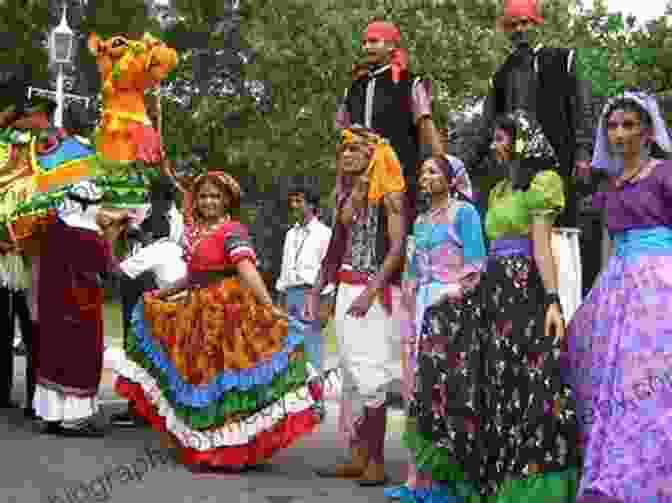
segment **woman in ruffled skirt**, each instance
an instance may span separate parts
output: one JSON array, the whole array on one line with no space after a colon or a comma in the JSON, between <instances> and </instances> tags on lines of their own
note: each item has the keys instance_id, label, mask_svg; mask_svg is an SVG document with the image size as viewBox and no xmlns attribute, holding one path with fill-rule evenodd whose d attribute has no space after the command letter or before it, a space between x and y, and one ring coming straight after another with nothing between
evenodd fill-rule
<instances>
[{"instance_id":1,"label":"woman in ruffled skirt","mask_svg":"<svg viewBox=\"0 0 672 503\"><path fill-rule=\"evenodd\" d=\"M136 307L126 349L127 359L117 363L117 391L135 402L136 411L162 432L178 447L182 462L196 469L225 468L237 470L262 463L305 433L312 431L319 422L319 388L309 384L308 367L303 346L303 325L273 306L270 296L255 266L256 258L245 227L231 218L227 212L239 206L241 189L233 178L223 172L209 172L196 178L186 194L185 209L185 256L188 266L188 275L172 287L147 295Z\"/></svg>"},{"instance_id":2,"label":"woman in ruffled skirt","mask_svg":"<svg viewBox=\"0 0 672 503\"><path fill-rule=\"evenodd\" d=\"M406 303L414 318L409 331L410 352L406 367L408 374L409 417L405 440L414 457L417 475L395 493L388 491L389 496L397 496L404 502L458 503L455 481L462 479L460 466L451 462L435 462L435 456L443 453L464 454L460 441L453 436L454 430L447 426L450 417L444 414L451 404L445 400L459 398L460 402L477 401L478 390L471 374L462 374L456 364L464 351L484 337L483 318L478 286L486 258L480 215L466 197L472 194L462 161L453 157L430 158L421 165L419 176L420 188L431 195L431 208L416 219L408 245L404 289ZM477 368L471 352L467 363Z\"/></svg>"},{"instance_id":3,"label":"woman in ruffled skirt","mask_svg":"<svg viewBox=\"0 0 672 503\"><path fill-rule=\"evenodd\" d=\"M672 152L672 142L655 100L647 95L629 92L612 100L605 106L598 128L592 167L608 175L608 187L592 196L592 208L605 213L608 231L614 247L613 253L584 302L569 325L567 361L569 380L576 390L584 453L583 469L578 498L582 503L672 503L672 305L672 162L651 158L651 148L656 145L668 154Z\"/></svg>"},{"instance_id":4,"label":"woman in ruffled skirt","mask_svg":"<svg viewBox=\"0 0 672 503\"><path fill-rule=\"evenodd\" d=\"M416 390L418 436L409 438L415 447L419 469L430 469L434 480L444 481L442 495L476 503L510 503L524 501L563 503L574 501L577 481L576 416L569 388L562 381L559 361L564 328L557 286L557 274L551 250L551 225L564 206L563 180L552 169L556 162L552 149L537 124L522 113L498 120L494 143L500 165L509 175L491 190L484 229L491 241L491 248L484 274L475 290L465 289L461 301L448 300L427 309L422 328L418 364L420 377Z\"/></svg>"}]
</instances>

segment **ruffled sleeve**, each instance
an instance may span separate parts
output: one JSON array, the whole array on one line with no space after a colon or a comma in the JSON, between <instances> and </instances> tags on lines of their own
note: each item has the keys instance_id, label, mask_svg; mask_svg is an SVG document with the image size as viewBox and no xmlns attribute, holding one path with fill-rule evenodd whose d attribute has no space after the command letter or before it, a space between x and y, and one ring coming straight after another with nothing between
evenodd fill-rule
<instances>
[{"instance_id":1,"label":"ruffled sleeve","mask_svg":"<svg viewBox=\"0 0 672 503\"><path fill-rule=\"evenodd\" d=\"M228 260L234 265L245 259L251 260L254 263L256 263L256 254L252 246L247 228L243 225L239 223L233 223L224 228L221 234L221 238Z\"/></svg>"},{"instance_id":2,"label":"ruffled sleeve","mask_svg":"<svg viewBox=\"0 0 672 503\"><path fill-rule=\"evenodd\" d=\"M504 179L495 184L490 191L488 197L488 207L493 208L502 196L507 181L508 180Z\"/></svg>"},{"instance_id":3,"label":"ruffled sleeve","mask_svg":"<svg viewBox=\"0 0 672 503\"><path fill-rule=\"evenodd\" d=\"M526 200L529 213L533 217L555 218L563 211L565 204L565 199L562 179L555 171L547 170L539 173L534 177L526 194Z\"/></svg>"}]
</instances>

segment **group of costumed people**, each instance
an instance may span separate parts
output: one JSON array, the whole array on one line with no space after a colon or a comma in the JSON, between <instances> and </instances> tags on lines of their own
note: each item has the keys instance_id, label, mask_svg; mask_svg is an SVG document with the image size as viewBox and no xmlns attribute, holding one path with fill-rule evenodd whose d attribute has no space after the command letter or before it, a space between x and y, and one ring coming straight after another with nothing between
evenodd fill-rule
<instances>
[{"instance_id":1,"label":"group of costumed people","mask_svg":"<svg viewBox=\"0 0 672 503\"><path fill-rule=\"evenodd\" d=\"M103 287L107 278L120 277L124 286L125 354L116 358L117 390L129 399L132 415L142 417L180 448L180 460L194 467L221 466L241 468L258 464L320 423L322 413L320 387L310 381L313 374L304 350L304 324L276 307L256 267L256 257L246 228L230 216L240 205L241 189L233 177L214 169L180 178L165 157L159 133L160 121L149 115L144 91L157 85L177 63L176 52L151 36L118 35L106 40L90 34L87 45L97 61L103 82L103 113L94 148L84 139L50 127L52 107L34 112L22 103L26 77L14 83L20 96L2 115L8 154L2 167L2 219L7 231L8 252L30 255L32 270L31 285L36 301L31 314L36 321L33 348L35 389L29 392L26 415L38 419L44 433L69 436L101 436L105 430L97 420L99 409L96 397L103 370ZM129 256L115 257L113 247L132 238L140 243ZM150 281L142 281L146 269L154 269L153 284L162 288L138 298ZM175 188L183 196L183 220L175 219ZM151 208L119 193L145 197L150 186ZM120 178L127 181L126 187L109 187ZM150 181L137 174L159 176ZM67 147L74 137L79 148ZM31 148L18 148L19 140ZM174 253L181 244L185 253Z\"/></svg>"},{"instance_id":2,"label":"group of costumed people","mask_svg":"<svg viewBox=\"0 0 672 503\"><path fill-rule=\"evenodd\" d=\"M577 77L575 50L530 47L530 29L543 22L536 1L509 1L497 25L511 34L514 51L495 77L478 146L462 161L444 152L431 117L431 90L426 80L409 74L398 28L389 22L372 22L364 32L365 68L355 66L354 81L335 117L342 134L337 156L337 216L332 239L316 285L308 296L305 317L315 318L322 288L333 281L338 285L335 319L342 380L340 425L350 453L346 462L315 470L319 476L352 479L362 486L385 486L384 444L390 381L402 376L408 417L404 441L410 452L406 483L385 489L386 496L406 502L449 502L578 501L582 503L634 503L671 501L672 458L665 454L670 440L670 397L667 342L670 284L669 155L672 151L669 134L654 98L634 90L612 98L602 111L597 129L591 126L586 84ZM502 178L477 206L469 178L482 174L484 147L491 147ZM595 237L593 214L603 217L613 251L600 272L601 239ZM481 217L476 206L488 208Z\"/></svg>"},{"instance_id":3,"label":"group of costumed people","mask_svg":"<svg viewBox=\"0 0 672 503\"><path fill-rule=\"evenodd\" d=\"M672 143L654 98L630 91L608 101L593 135L583 81L577 78L575 50L530 47L530 28L543 23L537 1L509 0L497 25L511 34L514 51L495 76L478 145L462 160L448 154L432 118L432 91L428 80L410 74L399 28L388 22L371 22L363 36L367 61L354 67L353 81L336 116L340 139L337 150L336 222L316 284L307 294L302 316L289 315L275 305L255 265L256 257L246 227L231 216L242 198L239 184L226 173L212 168L185 180L167 167L164 171L184 197L184 276L126 302L129 315L124 355L115 362L118 392L129 399L133 410L177 448L181 461L196 470L217 468L242 469L261 464L302 435L314 430L322 420L323 388L305 353L304 335L318 315L321 293L328 284L337 284L335 323L342 381L339 423L350 456L341 464L315 469L318 476L351 479L363 487L388 485L384 454L390 382L402 378L407 421L404 440L409 452L407 481L384 491L393 500L430 503L542 501L546 502L615 503L672 502L671 421L667 337L672 331L667 310L671 303L672 185L669 174ZM39 327L54 327L91 354L101 354L101 274L133 269L112 259L111 243L121 235L128 218L97 208L98 196L70 191L81 211L63 212L43 237L43 246L72 242L77 254L43 254L38 278L66 290L65 302L49 307L50 291L40 288ZM72 428L66 420L90 417L103 359L84 360L38 359L35 410L57 430ZM579 208L604 216L613 251L600 274L599 241L576 232ZM502 178L479 204L471 182L482 170L486 146L492 149ZM40 337L39 355L67 346L62 339Z\"/></svg>"},{"instance_id":4,"label":"group of costumed people","mask_svg":"<svg viewBox=\"0 0 672 503\"><path fill-rule=\"evenodd\" d=\"M93 33L89 38L89 48L96 58L104 82L103 99L104 116L96 132L95 144L86 136L90 126L83 108L75 106L68 109L65 128L53 128L50 120L56 106L47 99L25 94L32 84L31 65L21 65L4 87L1 112L0 219L3 225L3 265L14 264L13 276L23 278L23 290L31 289L30 324L22 323L23 336L29 341L27 378L28 388L25 416L41 420L45 432L67 435L88 436L103 433L94 420L98 410L96 397L103 370L103 287L106 277L120 271L113 251L114 243L123 235L134 216L141 218L146 192L143 176L130 176L138 165L158 169L162 154L159 135L147 112L144 96L146 89L157 85L177 64L177 52L148 34L137 40L121 35L103 42ZM13 334L12 312L6 329Z\"/></svg>"}]
</instances>

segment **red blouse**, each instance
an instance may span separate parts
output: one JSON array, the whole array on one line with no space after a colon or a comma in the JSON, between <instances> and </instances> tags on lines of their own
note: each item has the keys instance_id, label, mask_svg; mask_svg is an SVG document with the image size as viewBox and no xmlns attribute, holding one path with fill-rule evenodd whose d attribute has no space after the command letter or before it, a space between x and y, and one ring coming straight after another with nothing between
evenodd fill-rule
<instances>
[{"instance_id":1,"label":"red blouse","mask_svg":"<svg viewBox=\"0 0 672 503\"><path fill-rule=\"evenodd\" d=\"M221 225L199 241L191 245L191 254L187 256L188 262L188 271L193 272L199 272L211 270L218 270L227 265L235 265L242 260L247 259L256 262L256 255L251 245L247 228L238 222L230 221ZM189 240L191 236L185 236Z\"/></svg>"}]
</instances>

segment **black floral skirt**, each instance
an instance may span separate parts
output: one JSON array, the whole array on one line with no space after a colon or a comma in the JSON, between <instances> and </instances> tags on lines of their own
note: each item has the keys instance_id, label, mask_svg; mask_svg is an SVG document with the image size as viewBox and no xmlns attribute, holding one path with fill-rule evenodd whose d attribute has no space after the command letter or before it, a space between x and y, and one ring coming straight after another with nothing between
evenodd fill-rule
<instances>
[{"instance_id":1,"label":"black floral skirt","mask_svg":"<svg viewBox=\"0 0 672 503\"><path fill-rule=\"evenodd\" d=\"M475 480L479 478L483 459L480 430L482 418L480 383L482 371L481 345L487 336L481 291L478 287L457 300L445 300L426 309L419 339L414 393L409 408L410 421L423 439L431 440L432 447L443 452L442 459L449 457L456 460L467 479ZM441 472L443 467L431 466L432 472Z\"/></svg>"},{"instance_id":2,"label":"black floral skirt","mask_svg":"<svg viewBox=\"0 0 672 503\"><path fill-rule=\"evenodd\" d=\"M561 342L544 334L545 309L543 284L533 260L524 256L492 258L479 288L461 302L445 302L427 310L419 345L415 394L410 413L416 421L418 434L431 441L459 465L466 479L471 480L483 495L496 493L505 480L565 471L579 466L579 454L575 448L578 432L573 398L568 387L562 383L559 364Z\"/></svg>"}]
</instances>

